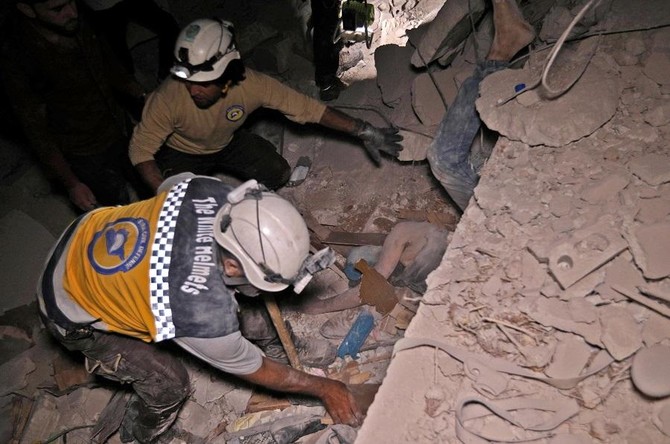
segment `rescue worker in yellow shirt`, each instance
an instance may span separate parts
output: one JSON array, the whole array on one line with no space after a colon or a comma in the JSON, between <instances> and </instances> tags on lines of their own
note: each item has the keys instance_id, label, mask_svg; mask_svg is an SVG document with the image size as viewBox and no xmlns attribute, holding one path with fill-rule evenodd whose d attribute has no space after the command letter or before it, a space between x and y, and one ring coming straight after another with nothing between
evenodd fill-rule
<instances>
[{"instance_id":1,"label":"rescue worker in yellow shirt","mask_svg":"<svg viewBox=\"0 0 670 444\"><path fill-rule=\"evenodd\" d=\"M212 175L219 173L231 174L241 180L255 179L270 189L277 189L288 181L291 171L287 162L269 141L241 128L251 112L262 107L278 110L291 120L302 124L311 122L361 138L368 153L378 166L381 161L381 151L397 158L402 148L399 143L402 139L395 128L378 128L365 121L353 118L291 88L264 74L245 68L235 44L232 25L222 20L200 19L189 24L181 31L175 46L176 63L172 69L173 76L165 80L148 98L140 123L136 127L129 146L130 160L150 187L156 190L166 176L188 171L197 174Z\"/></svg>"},{"instance_id":2,"label":"rescue worker in yellow shirt","mask_svg":"<svg viewBox=\"0 0 670 444\"><path fill-rule=\"evenodd\" d=\"M121 441L152 442L172 425L191 390L187 372L180 360L156 343L171 341L219 370L236 375L242 379L277 391L306 394L320 398L334 421L356 426L361 422L361 413L347 387L341 382L304 373L270 359L242 335L235 293L257 295L260 291L279 292L291 286L298 293L315 272L331 263L334 255L328 248L311 256L308 230L300 214L289 202L251 180L234 189L216 179L184 173L167 180L159 187L157 197L124 206L98 208L81 216L62 235L50 255L38 287L38 303L43 321L50 333L69 350L80 351L85 355L87 369L99 376L131 385L136 395L128 405L120 431Z\"/></svg>"}]
</instances>

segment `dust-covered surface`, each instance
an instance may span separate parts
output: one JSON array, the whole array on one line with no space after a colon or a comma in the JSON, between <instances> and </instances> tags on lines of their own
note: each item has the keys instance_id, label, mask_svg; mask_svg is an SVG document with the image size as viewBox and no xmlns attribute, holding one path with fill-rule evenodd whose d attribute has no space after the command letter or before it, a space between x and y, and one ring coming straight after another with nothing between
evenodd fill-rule
<instances>
[{"instance_id":1,"label":"dust-covered surface","mask_svg":"<svg viewBox=\"0 0 670 444\"><path fill-rule=\"evenodd\" d=\"M527 92L501 107L485 122L502 133L470 205L458 225L440 267L429 278L429 290L408 329L407 338L431 338L453 354L425 345L399 352L391 364L392 345L379 346L336 362L321 373L351 384L382 384L356 442L482 442L476 434L497 442L549 434L538 443L658 443L670 441L670 404L668 400L667 352L670 341L669 227L670 223L670 107L670 41L668 3L662 0L616 1L604 16L593 14L590 31L628 30L603 36L590 59L595 37L567 46L559 57L552 84L560 88L589 63L583 83L553 102ZM484 14L476 35L456 47L436 48L430 70L408 68L418 57L413 49L446 2L442 0L374 0L376 17L371 48L360 42L342 49L340 78L349 86L332 105L381 126L393 124L405 133L405 163L384 158L377 168L356 140L312 127L297 126L271 113L259 115L252 127L275 144L292 166L304 155L312 164L303 184L278 191L328 229L353 233L387 233L410 213L415 220L437 219L451 231L460 217L425 163L425 149L460 83L471 73L476 54L483 54L490 39L490 15ZM90 429L78 427L94 424L118 387L93 380L84 372L81 356L67 355L41 328L34 303L17 307L35 274L44 260L44 238L57 237L75 216L65 197L54 190L14 142L3 142L2 221L21 223L23 229L41 223L40 236L27 237L21 254L31 253L25 273L9 270L0 324L3 388L0 433L3 442L36 442L68 429L67 442L90 442ZM308 33L309 2L300 0L276 2L162 1L182 25L201 16L219 15L235 22L244 61L316 97ZM264 401L266 410L251 412L261 404L254 389L176 352L189 369L194 391L175 424L182 434L171 439L172 443L223 442L227 432L271 424L284 416L325 413L313 400L279 398ZM585 1L530 0L522 3L524 14L547 41L555 40ZM284 314L299 339L320 338L319 330L334 314L308 315L284 306ZM342 274L329 269L307 287L303 297L331 297L349 288ZM140 68L155 61L155 40L134 47L141 79L151 86L151 76ZM509 88L490 77L482 100L492 104L509 94ZM495 357L517 365L514 376L493 370ZM489 415L482 405L511 409L507 423ZM531 57L534 75L548 52L540 42ZM517 400L538 400L513 407ZM11 237L12 226L2 228Z\"/></svg>"}]
</instances>

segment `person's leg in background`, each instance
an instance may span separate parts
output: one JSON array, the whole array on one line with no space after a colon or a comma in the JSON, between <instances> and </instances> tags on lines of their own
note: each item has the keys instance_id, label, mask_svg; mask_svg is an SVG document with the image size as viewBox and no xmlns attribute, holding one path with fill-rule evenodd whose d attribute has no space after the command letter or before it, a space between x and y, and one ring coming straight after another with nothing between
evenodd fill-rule
<instances>
[{"instance_id":1,"label":"person's leg in background","mask_svg":"<svg viewBox=\"0 0 670 444\"><path fill-rule=\"evenodd\" d=\"M473 75L462 84L456 97L440 124L434 140L429 147L427 157L434 175L441 183L454 202L464 211L467 206L479 179L479 172L483 164L483 160L478 161L476 165L472 164L470 154L472 143L481 126L481 122L474 103L479 95L479 84L487 75L507 67L514 55L533 41L535 34L533 29L523 17L515 0L493 0L495 33L493 42L485 61L479 62Z\"/></svg>"},{"instance_id":2,"label":"person's leg in background","mask_svg":"<svg viewBox=\"0 0 670 444\"><path fill-rule=\"evenodd\" d=\"M255 179L270 189L274 190L284 185L290 177L291 169L287 161L278 153L274 145L265 139L253 133L243 130L238 130L229 144L217 153L204 155L197 155L182 153L164 146L155 157L162 174L166 177L185 172L191 172L198 175L206 175L211 176L217 173L224 173L243 181Z\"/></svg>"},{"instance_id":3,"label":"person's leg in background","mask_svg":"<svg viewBox=\"0 0 670 444\"><path fill-rule=\"evenodd\" d=\"M313 35L313 55L315 67L315 81L320 91L320 98L324 101L334 100L338 97L343 85L336 75L339 67L339 54L341 47L341 42L333 43L339 20L340 0L311 0Z\"/></svg>"}]
</instances>

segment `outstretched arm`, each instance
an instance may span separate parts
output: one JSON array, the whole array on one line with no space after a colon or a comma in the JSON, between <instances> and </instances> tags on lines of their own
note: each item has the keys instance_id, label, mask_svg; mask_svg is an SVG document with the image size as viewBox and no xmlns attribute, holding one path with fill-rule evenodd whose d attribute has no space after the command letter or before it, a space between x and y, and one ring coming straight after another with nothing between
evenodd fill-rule
<instances>
[{"instance_id":1,"label":"outstretched arm","mask_svg":"<svg viewBox=\"0 0 670 444\"><path fill-rule=\"evenodd\" d=\"M216 338L175 338L175 342L190 353L200 358L214 367L237 376L244 380L279 392L300 393L320 398L334 422L347 424L356 427L362 422L362 414L348 388L342 382L308 374L271 360L263 356L258 348L254 346L237 331L229 335Z\"/></svg>"},{"instance_id":2,"label":"outstretched arm","mask_svg":"<svg viewBox=\"0 0 670 444\"><path fill-rule=\"evenodd\" d=\"M240 378L273 390L290 393L299 393L319 397L335 423L341 423L356 427L362 422L362 414L352 394L342 382L312 375L297 370L264 357L261 367L253 373L245 375L238 375Z\"/></svg>"},{"instance_id":3,"label":"outstretched arm","mask_svg":"<svg viewBox=\"0 0 670 444\"><path fill-rule=\"evenodd\" d=\"M327 107L318 123L326 127L353 135L361 139L369 155L377 165L381 164L381 151L397 158L400 152L403 149L399 142L404 138L398 134L398 128L378 128L365 121L351 117L344 113L331 107Z\"/></svg>"}]
</instances>

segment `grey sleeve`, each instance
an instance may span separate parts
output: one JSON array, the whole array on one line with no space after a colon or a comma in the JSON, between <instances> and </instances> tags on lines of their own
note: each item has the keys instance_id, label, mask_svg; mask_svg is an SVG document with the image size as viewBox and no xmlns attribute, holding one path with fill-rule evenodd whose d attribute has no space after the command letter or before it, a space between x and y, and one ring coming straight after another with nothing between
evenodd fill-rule
<instances>
[{"instance_id":1,"label":"grey sleeve","mask_svg":"<svg viewBox=\"0 0 670 444\"><path fill-rule=\"evenodd\" d=\"M203 338L183 337L173 339L177 344L191 354L203 360L216 368L228 373L239 375L244 375L253 373L261 367L263 354L258 348L242 336L239 331L226 336L213 338Z\"/></svg>"}]
</instances>

